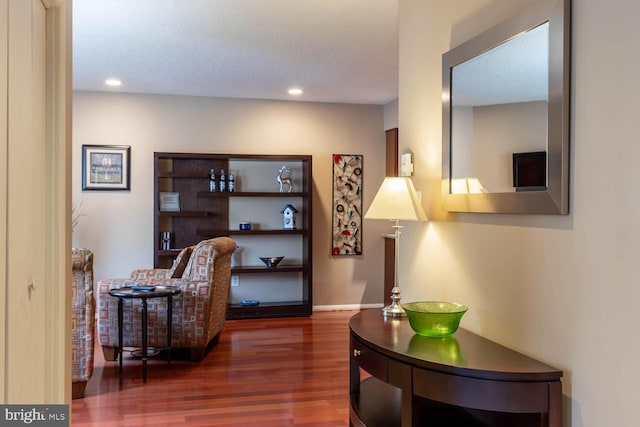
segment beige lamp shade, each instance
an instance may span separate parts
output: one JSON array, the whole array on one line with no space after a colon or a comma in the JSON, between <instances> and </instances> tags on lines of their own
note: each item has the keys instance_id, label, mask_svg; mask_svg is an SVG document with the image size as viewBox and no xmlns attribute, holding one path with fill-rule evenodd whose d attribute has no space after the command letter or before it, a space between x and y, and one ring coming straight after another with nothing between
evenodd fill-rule
<instances>
[{"instance_id":1,"label":"beige lamp shade","mask_svg":"<svg viewBox=\"0 0 640 427\"><path fill-rule=\"evenodd\" d=\"M374 198L364 218L371 219L403 220L420 221L426 221L427 217L423 209L412 182L408 177L386 177Z\"/></svg>"}]
</instances>

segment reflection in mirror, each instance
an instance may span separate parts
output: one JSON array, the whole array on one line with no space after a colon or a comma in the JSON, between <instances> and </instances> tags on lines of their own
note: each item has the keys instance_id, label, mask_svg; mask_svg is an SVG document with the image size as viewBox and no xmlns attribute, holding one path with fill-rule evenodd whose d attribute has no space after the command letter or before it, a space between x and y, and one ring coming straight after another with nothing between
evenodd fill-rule
<instances>
[{"instance_id":1,"label":"reflection in mirror","mask_svg":"<svg viewBox=\"0 0 640 427\"><path fill-rule=\"evenodd\" d=\"M547 151L548 51L549 24L546 22L482 54L454 67L452 71L451 98L452 125L451 130L451 176L453 180L451 192L455 194L474 192L516 192L514 153ZM535 189L546 190L546 170L545 166L545 182Z\"/></svg>"},{"instance_id":2,"label":"reflection in mirror","mask_svg":"<svg viewBox=\"0 0 640 427\"><path fill-rule=\"evenodd\" d=\"M466 212L566 214L568 210L568 191L570 24L570 0L540 0L522 13L448 52L443 55L443 194L444 208L449 211Z\"/></svg>"}]
</instances>

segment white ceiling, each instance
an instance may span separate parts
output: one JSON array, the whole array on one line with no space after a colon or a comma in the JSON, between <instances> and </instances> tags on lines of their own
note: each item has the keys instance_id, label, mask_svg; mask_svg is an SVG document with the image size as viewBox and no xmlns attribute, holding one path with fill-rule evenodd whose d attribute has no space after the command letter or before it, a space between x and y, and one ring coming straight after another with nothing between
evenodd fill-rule
<instances>
[{"instance_id":1,"label":"white ceiling","mask_svg":"<svg viewBox=\"0 0 640 427\"><path fill-rule=\"evenodd\" d=\"M548 22L521 34L453 68L453 90L452 99L455 106L473 106L492 105L521 102L547 101L548 95L549 36L549 26Z\"/></svg>"},{"instance_id":2,"label":"white ceiling","mask_svg":"<svg viewBox=\"0 0 640 427\"><path fill-rule=\"evenodd\" d=\"M266 99L280 99L325 102L383 104L398 98L398 0L73 0L73 90L81 90ZM111 77L122 79L123 85L115 89L105 87L104 80ZM298 86L304 90L304 95L294 98L287 94L287 88Z\"/></svg>"}]
</instances>

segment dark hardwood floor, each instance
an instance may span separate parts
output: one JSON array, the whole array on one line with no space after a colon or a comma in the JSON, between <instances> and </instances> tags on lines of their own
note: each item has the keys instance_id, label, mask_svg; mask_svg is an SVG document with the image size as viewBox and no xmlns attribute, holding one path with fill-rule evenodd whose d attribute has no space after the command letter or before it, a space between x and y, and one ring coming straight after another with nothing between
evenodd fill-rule
<instances>
[{"instance_id":1,"label":"dark hardwood floor","mask_svg":"<svg viewBox=\"0 0 640 427\"><path fill-rule=\"evenodd\" d=\"M348 321L355 311L316 312L311 318L248 320L227 321L218 343L201 363L192 363L185 359L172 361L171 369L167 370L165 358L159 357L149 362L147 384L141 382L141 361L125 355L123 374L118 376L118 362L104 362L100 347L96 345L96 359L94 373L87 386L85 398L72 401L72 426L225 426L230 427L309 426L348 426L349 391L348 384L349 336Z\"/></svg>"}]
</instances>

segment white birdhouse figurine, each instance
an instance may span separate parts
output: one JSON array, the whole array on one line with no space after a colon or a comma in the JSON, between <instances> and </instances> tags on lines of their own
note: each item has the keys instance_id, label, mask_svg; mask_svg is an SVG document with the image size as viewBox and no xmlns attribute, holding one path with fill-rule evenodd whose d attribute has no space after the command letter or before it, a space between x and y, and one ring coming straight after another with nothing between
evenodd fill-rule
<instances>
[{"instance_id":1,"label":"white birdhouse figurine","mask_svg":"<svg viewBox=\"0 0 640 427\"><path fill-rule=\"evenodd\" d=\"M296 220L295 215L298 211L295 207L290 204L288 204L282 208L281 212L283 215L283 225L285 230L292 230L296 229Z\"/></svg>"}]
</instances>

